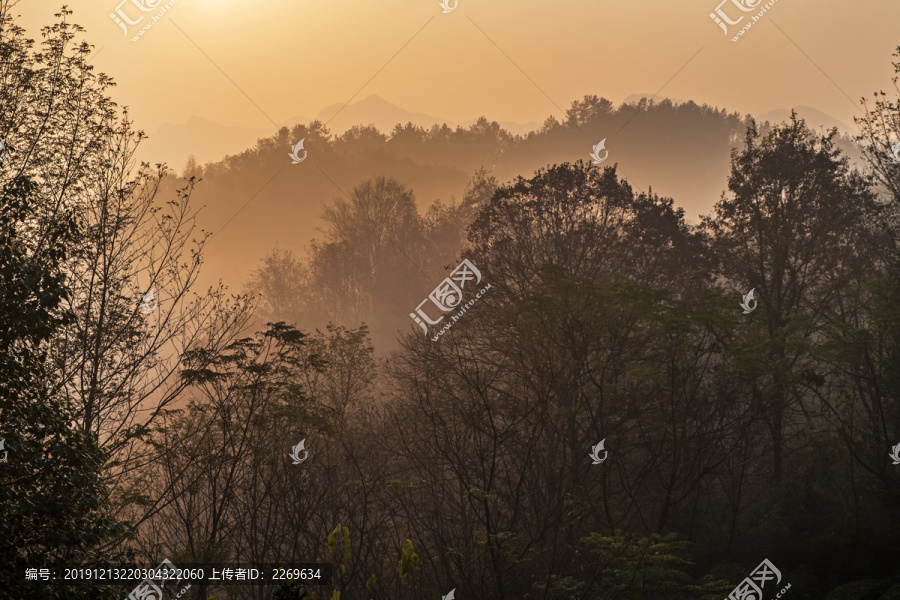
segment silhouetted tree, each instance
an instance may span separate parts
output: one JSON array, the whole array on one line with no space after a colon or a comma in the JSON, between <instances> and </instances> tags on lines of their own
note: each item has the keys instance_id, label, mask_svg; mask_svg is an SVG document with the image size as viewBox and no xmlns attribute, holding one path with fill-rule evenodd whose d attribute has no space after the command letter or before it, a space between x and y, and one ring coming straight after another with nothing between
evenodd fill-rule
<instances>
[{"instance_id":1,"label":"silhouetted tree","mask_svg":"<svg viewBox=\"0 0 900 600\"><path fill-rule=\"evenodd\" d=\"M809 352L826 317L839 302L846 289L859 282L860 271L852 265L875 266L879 263L868 224L877 217L877 206L866 179L849 168L847 160L834 147L835 131L816 137L796 115L790 123L776 127L763 138L753 126L748 129L744 150L734 153L728 187L731 193L716 204L714 216L704 218L703 223L712 239L712 247L720 272L737 297L755 288L761 312L749 315L748 320L761 319L762 335L761 350L765 355L770 376L762 379L756 401L766 417L772 444L773 478L781 480L785 445L785 414L802 403L798 374L813 367L809 362Z\"/></svg>"},{"instance_id":2,"label":"silhouetted tree","mask_svg":"<svg viewBox=\"0 0 900 600\"><path fill-rule=\"evenodd\" d=\"M30 192L36 214L72 213L81 227L70 240L62 268L67 276L67 293L60 299L71 318L55 327L48 349L49 367L53 373L51 394L59 397L79 429L103 449L101 475L111 501L100 506L116 518L126 518L136 527L160 506L134 490L151 449L146 442L153 423L179 398L186 385L177 378L184 350L204 348L213 351L228 344L247 321L250 307L247 299L228 300L222 286L197 294L197 278L208 233L197 237L196 214L189 204L193 181L163 204L158 189L167 172L165 166L135 168L133 156L144 133L133 130L126 112L120 113L107 93L113 83L107 76L94 73L89 61L92 46L72 41L82 28L66 22L72 11L62 8L56 24L43 28L42 52L37 52L11 17L9 1L0 2L0 58L9 67L1 89L0 122L14 151L0 172L5 180L10 173L24 174L40 184ZM34 236L50 234L40 229L47 223L36 219Z\"/></svg>"},{"instance_id":3,"label":"silhouetted tree","mask_svg":"<svg viewBox=\"0 0 900 600\"><path fill-rule=\"evenodd\" d=\"M66 307L67 283L64 266L70 247L79 233L73 211L64 209L49 215L42 210L37 186L24 178L17 178L0 190L0 383L0 439L4 440L3 462L0 466L0 595L6 598L114 598L114 590L86 583L73 590L58 569L51 581L26 581L26 568L54 570L62 563L76 564L84 560L111 560L101 547L125 533L123 525L108 517L109 496L100 476L108 456L99 446L96 435L72 425L76 417L71 405L53 391L59 374L47 369L48 348L57 332L71 322L74 316Z\"/></svg>"}]
</instances>

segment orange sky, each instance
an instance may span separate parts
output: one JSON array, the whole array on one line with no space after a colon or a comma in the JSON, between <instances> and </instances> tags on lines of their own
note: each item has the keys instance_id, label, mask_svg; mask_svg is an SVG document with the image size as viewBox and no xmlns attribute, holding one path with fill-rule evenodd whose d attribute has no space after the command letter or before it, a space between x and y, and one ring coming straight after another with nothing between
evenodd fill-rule
<instances>
[{"instance_id":1,"label":"orange sky","mask_svg":"<svg viewBox=\"0 0 900 600\"><path fill-rule=\"evenodd\" d=\"M484 115L497 121L540 122L587 94L598 94L617 102L634 93L657 93L677 99L689 99L752 114L799 105L809 105L849 124L858 112L852 101L890 84L890 55L899 44L900 1L778 0L761 21L734 44L709 17L719 0L661 1L570 0L565 2L522 0L460 0L455 11L443 15L438 0L267 0L261 3L236 0L179 0L136 44L108 17L121 0L92 0L75 6L73 19L86 28L86 38L98 48L95 65L118 81L112 95L119 104L129 106L137 127L151 134L163 123L183 123L193 116L228 125L271 129L294 117L313 117L327 105L376 94L408 110L460 122ZM15 7L31 37L39 38L39 26L50 22L59 4L46 0L26 0ZM141 13L128 0L122 9L134 18Z\"/></svg>"}]
</instances>

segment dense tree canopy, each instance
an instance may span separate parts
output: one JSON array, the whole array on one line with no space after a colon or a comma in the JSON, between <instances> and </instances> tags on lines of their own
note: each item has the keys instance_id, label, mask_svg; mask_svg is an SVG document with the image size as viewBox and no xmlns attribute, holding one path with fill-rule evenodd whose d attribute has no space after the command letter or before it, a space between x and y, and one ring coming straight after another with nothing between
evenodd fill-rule
<instances>
[{"instance_id":1,"label":"dense tree canopy","mask_svg":"<svg viewBox=\"0 0 900 600\"><path fill-rule=\"evenodd\" d=\"M815 134L796 116L771 128L698 105L642 102L626 108L590 95L527 137L515 137L483 118L468 128L397 126L389 136L362 125L334 138L321 122L296 126L217 166L189 165L180 184L164 166L133 165L134 145L142 139L109 97L110 80L93 74L66 9L45 33L44 52L35 52L0 0L1 55L8 70L0 88L0 122L14 152L0 167L0 434L8 460L0 464L0 596L14 598L121 598L121 589L24 581L25 568L119 558L144 562L327 563L335 575L328 588L299 582L236 588L196 585L187 597L411 599L448 597L508 600L722 600L765 559L777 566L796 598L894 598L900 589L900 456L900 362L900 202L897 166L885 151L900 138L900 104L881 95L862 121L861 143L870 171L852 169L835 131ZM324 226L303 255L277 248L266 257L240 298L228 298L223 287L195 292L207 239L196 227L195 176L229 177L282 148L290 136L320 145L322 162L344 160L374 170L408 153L465 165L469 183L461 199L418 207L413 184L386 175L362 176L338 196L321 195ZM543 151L568 144L585 128L631 120L635 110L652 119L675 119L685 128L712 116L727 130L749 125L737 148L698 138L698 147L731 163L720 200L698 225L688 223L677 199L636 191L617 167L558 161L502 184L487 166L540 140ZM444 307L440 335L408 318L424 297ZM738 302L753 288L758 305L742 310ZM150 289L159 300L151 310L140 307Z\"/></svg>"}]
</instances>

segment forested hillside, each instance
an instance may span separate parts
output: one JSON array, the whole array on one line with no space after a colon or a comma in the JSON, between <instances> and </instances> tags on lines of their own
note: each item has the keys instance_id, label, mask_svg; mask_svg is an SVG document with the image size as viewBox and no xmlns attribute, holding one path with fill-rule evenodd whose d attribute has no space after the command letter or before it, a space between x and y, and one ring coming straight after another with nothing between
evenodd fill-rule
<instances>
[{"instance_id":1,"label":"forested hillside","mask_svg":"<svg viewBox=\"0 0 900 600\"><path fill-rule=\"evenodd\" d=\"M753 597L736 593L763 564L778 570L765 585L765 598L890 600L900 595L900 160L900 91L877 96L860 119L858 139L810 129L800 117L772 125L690 103L614 107L596 96L571 105L565 124L549 120L541 131L516 139L485 120L468 130L403 128L387 135L362 127L335 139L317 122L260 142L257 148L210 166L190 165L185 177L131 161L141 135L114 99L112 82L87 64L88 47L65 9L41 42L30 41L8 11L2 11L0 118L9 152L0 165L0 426L6 461L0 464L0 598L124 598L135 586L25 580L26 569L59 564L134 563L329 564L333 581L234 586L194 583L182 598L315 599L712 600ZM630 120L632 132L657 131L595 165L587 155L603 133ZM698 219L688 219L679 190L694 182L694 198L714 196ZM202 232L203 214L232 215L242 201L247 205L227 228ZM288 151L302 137L311 156L283 177ZM229 261L237 287L204 283ZM305 248L271 247L282 230ZM724 164L722 177L697 180L688 163L707 174ZM623 172L617 154L643 157ZM438 190L462 187L454 202Z\"/></svg>"}]
</instances>

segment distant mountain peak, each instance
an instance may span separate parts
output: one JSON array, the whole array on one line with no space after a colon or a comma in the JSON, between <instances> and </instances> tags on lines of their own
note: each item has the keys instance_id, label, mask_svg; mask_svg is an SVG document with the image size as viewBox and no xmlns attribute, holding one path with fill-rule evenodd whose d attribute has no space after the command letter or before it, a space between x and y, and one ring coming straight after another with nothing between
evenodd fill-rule
<instances>
[{"instance_id":1,"label":"distant mountain peak","mask_svg":"<svg viewBox=\"0 0 900 600\"><path fill-rule=\"evenodd\" d=\"M408 123L427 129L435 125L446 125L451 128L462 127L466 128L477 122L478 118L473 118L460 123L423 113L408 111L395 103L373 94L360 101L349 104L337 103L328 106L321 111L316 118L327 124L332 133L339 134L356 125L373 125L384 134L389 134L398 123L404 125ZM501 127L513 134L523 134L540 129L541 123L537 122L523 123L508 121L498 121ZM490 121L497 120L484 115Z\"/></svg>"},{"instance_id":2,"label":"distant mountain peak","mask_svg":"<svg viewBox=\"0 0 900 600\"><path fill-rule=\"evenodd\" d=\"M433 125L446 123L452 126L456 126L446 120L430 115L408 111L397 105L377 95L370 95L362 100L348 104L344 103L334 103L324 108L316 118L326 124L333 133L339 134L356 125L373 125L383 133L390 133L396 124L411 122L416 125L427 128Z\"/></svg>"}]
</instances>

